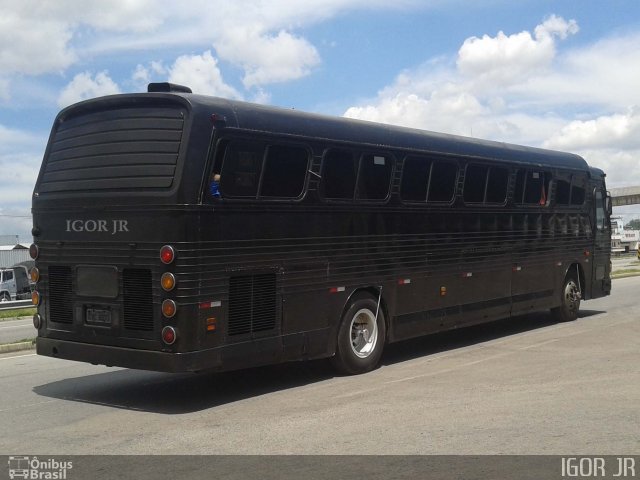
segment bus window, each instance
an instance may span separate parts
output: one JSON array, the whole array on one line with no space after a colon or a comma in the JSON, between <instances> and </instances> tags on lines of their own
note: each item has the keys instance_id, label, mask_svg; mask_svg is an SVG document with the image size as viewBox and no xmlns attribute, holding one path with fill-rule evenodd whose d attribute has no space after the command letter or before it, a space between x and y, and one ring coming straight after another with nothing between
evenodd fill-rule
<instances>
[{"instance_id":1,"label":"bus window","mask_svg":"<svg viewBox=\"0 0 640 480\"><path fill-rule=\"evenodd\" d=\"M378 155L366 154L361 158L359 175L358 176L358 186L357 195L359 199L379 200L383 200L387 198L390 188L391 174L393 162L389 157Z\"/></svg>"},{"instance_id":2,"label":"bus window","mask_svg":"<svg viewBox=\"0 0 640 480\"><path fill-rule=\"evenodd\" d=\"M457 176L457 166L452 163L442 162L438 161L433 163L428 190L427 202L450 202L453 198L455 191Z\"/></svg>"},{"instance_id":3,"label":"bus window","mask_svg":"<svg viewBox=\"0 0 640 480\"><path fill-rule=\"evenodd\" d=\"M223 196L236 197L256 197L264 149L263 144L241 141L232 141L227 148L222 169L221 180L221 188Z\"/></svg>"},{"instance_id":4,"label":"bus window","mask_svg":"<svg viewBox=\"0 0 640 480\"><path fill-rule=\"evenodd\" d=\"M404 162L400 192L401 199L407 201L422 202L426 201L427 193L427 189L432 162L428 159L419 157L407 157Z\"/></svg>"},{"instance_id":5,"label":"bus window","mask_svg":"<svg viewBox=\"0 0 640 480\"><path fill-rule=\"evenodd\" d=\"M356 181L356 177L357 169L356 160L352 152L344 150L332 149L326 152L323 160L322 175L322 190L324 197L328 199L353 199Z\"/></svg>"},{"instance_id":6,"label":"bus window","mask_svg":"<svg viewBox=\"0 0 640 480\"><path fill-rule=\"evenodd\" d=\"M570 183L564 180L556 180L556 191L555 196L556 200L556 204L561 205L568 205L570 202L570 191L571 193Z\"/></svg>"},{"instance_id":7,"label":"bus window","mask_svg":"<svg viewBox=\"0 0 640 480\"><path fill-rule=\"evenodd\" d=\"M514 198L516 203L528 205L538 205L542 206L547 205L549 188L549 184L551 179L551 174L547 172L528 170L519 170L517 174L515 196Z\"/></svg>"},{"instance_id":8,"label":"bus window","mask_svg":"<svg viewBox=\"0 0 640 480\"><path fill-rule=\"evenodd\" d=\"M466 203L484 203L484 198L487 178L488 166L484 165L472 165L467 166L465 174L465 178L463 190L463 198Z\"/></svg>"},{"instance_id":9,"label":"bus window","mask_svg":"<svg viewBox=\"0 0 640 480\"><path fill-rule=\"evenodd\" d=\"M597 230L606 230L605 220L605 216L604 199L601 191L597 189L595 194L596 218L596 226Z\"/></svg>"},{"instance_id":10,"label":"bus window","mask_svg":"<svg viewBox=\"0 0 640 480\"><path fill-rule=\"evenodd\" d=\"M585 200L585 189L581 187L574 185L572 185L571 192L571 205L577 205L575 206L583 205Z\"/></svg>"},{"instance_id":11,"label":"bus window","mask_svg":"<svg viewBox=\"0 0 640 480\"><path fill-rule=\"evenodd\" d=\"M305 148L296 146L290 146L276 145L268 148L264 166L264 170L260 192L260 196L265 197L298 198L303 193L308 165L309 153Z\"/></svg>"},{"instance_id":12,"label":"bus window","mask_svg":"<svg viewBox=\"0 0 640 480\"><path fill-rule=\"evenodd\" d=\"M463 191L463 198L466 203L496 203L500 204L504 203L506 196L508 180L508 169L500 167L490 167L486 165L477 165L472 164L467 166Z\"/></svg>"}]
</instances>

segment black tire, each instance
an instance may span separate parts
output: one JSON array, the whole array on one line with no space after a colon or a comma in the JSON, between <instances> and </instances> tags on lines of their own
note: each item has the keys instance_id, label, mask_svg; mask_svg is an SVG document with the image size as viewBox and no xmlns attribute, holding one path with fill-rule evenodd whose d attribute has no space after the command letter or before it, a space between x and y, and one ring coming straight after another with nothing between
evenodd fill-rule
<instances>
[{"instance_id":1,"label":"black tire","mask_svg":"<svg viewBox=\"0 0 640 480\"><path fill-rule=\"evenodd\" d=\"M377 367L381 358L386 338L386 325L384 313L381 306L378 310L377 300L367 295L354 297L350 302L342 318L337 337L336 353L331 362L335 369L342 374L351 375L364 373L372 370Z\"/></svg>"},{"instance_id":2,"label":"black tire","mask_svg":"<svg viewBox=\"0 0 640 480\"><path fill-rule=\"evenodd\" d=\"M552 314L556 321L561 322L567 322L577 320L581 297L581 292L574 274L566 276L561 293L561 305L551 310Z\"/></svg>"},{"instance_id":3,"label":"black tire","mask_svg":"<svg viewBox=\"0 0 640 480\"><path fill-rule=\"evenodd\" d=\"M2 292L0 295L0 301L4 302L8 302L12 300L11 299L10 295L6 292Z\"/></svg>"}]
</instances>

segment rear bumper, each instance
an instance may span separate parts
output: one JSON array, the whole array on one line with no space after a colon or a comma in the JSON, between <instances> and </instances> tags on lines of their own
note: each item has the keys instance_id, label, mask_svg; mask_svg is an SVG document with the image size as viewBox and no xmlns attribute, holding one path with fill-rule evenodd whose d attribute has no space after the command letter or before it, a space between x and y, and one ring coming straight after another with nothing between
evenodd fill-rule
<instances>
[{"instance_id":1,"label":"rear bumper","mask_svg":"<svg viewBox=\"0 0 640 480\"><path fill-rule=\"evenodd\" d=\"M178 353L86 343L39 336L36 341L37 354L56 358L112 366L172 373L187 372L196 372L206 370L225 371L278 363L283 361L329 357L334 352L327 350L330 329L324 328L318 330L302 333L256 339L219 347L189 352Z\"/></svg>"},{"instance_id":2,"label":"rear bumper","mask_svg":"<svg viewBox=\"0 0 640 480\"><path fill-rule=\"evenodd\" d=\"M206 370L232 370L254 366L282 362L282 344L279 338L271 338L191 352L178 353L127 348L107 345L93 344L47 338L39 336L36 341L36 354L57 358L111 366L174 373L187 372L196 372Z\"/></svg>"},{"instance_id":3,"label":"rear bumper","mask_svg":"<svg viewBox=\"0 0 640 480\"><path fill-rule=\"evenodd\" d=\"M36 352L40 355L69 360L80 361L94 364L166 372L193 372L210 368L214 369L221 366L221 349L213 349L194 352L178 353L135 349L105 345L81 343L41 337L36 339Z\"/></svg>"}]
</instances>

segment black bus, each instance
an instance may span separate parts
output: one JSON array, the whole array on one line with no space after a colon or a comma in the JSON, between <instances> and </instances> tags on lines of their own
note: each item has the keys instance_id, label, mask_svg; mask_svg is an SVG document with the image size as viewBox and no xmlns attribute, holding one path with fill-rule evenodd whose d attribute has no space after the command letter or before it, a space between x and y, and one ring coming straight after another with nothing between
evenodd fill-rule
<instances>
[{"instance_id":1,"label":"black bus","mask_svg":"<svg viewBox=\"0 0 640 480\"><path fill-rule=\"evenodd\" d=\"M38 354L99 364L171 372L234 369L287 361L329 357L341 372L352 374L376 368L386 343L549 308L560 322L576 319L581 301L610 294L610 209L603 171L591 167L578 155L313 114L192 94L188 88L170 84L150 84L147 93L116 95L85 101L62 110L55 120L33 196L34 271Z\"/></svg>"}]
</instances>

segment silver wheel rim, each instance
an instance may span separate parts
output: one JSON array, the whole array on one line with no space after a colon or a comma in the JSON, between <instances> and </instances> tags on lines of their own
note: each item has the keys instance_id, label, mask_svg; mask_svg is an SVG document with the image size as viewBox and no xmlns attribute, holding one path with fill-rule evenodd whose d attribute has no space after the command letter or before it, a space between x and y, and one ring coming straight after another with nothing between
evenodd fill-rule
<instances>
[{"instance_id":1,"label":"silver wheel rim","mask_svg":"<svg viewBox=\"0 0 640 480\"><path fill-rule=\"evenodd\" d=\"M364 308L355 313L351 321L350 328L350 333L351 347L354 354L360 358L365 358L372 354L376 347L378 335L378 329L375 316L371 310Z\"/></svg>"},{"instance_id":2,"label":"silver wheel rim","mask_svg":"<svg viewBox=\"0 0 640 480\"><path fill-rule=\"evenodd\" d=\"M575 313L578 311L580 303L580 293L578 288L576 284L573 280L569 280L566 285L564 290L565 304L567 308L570 313Z\"/></svg>"}]
</instances>

